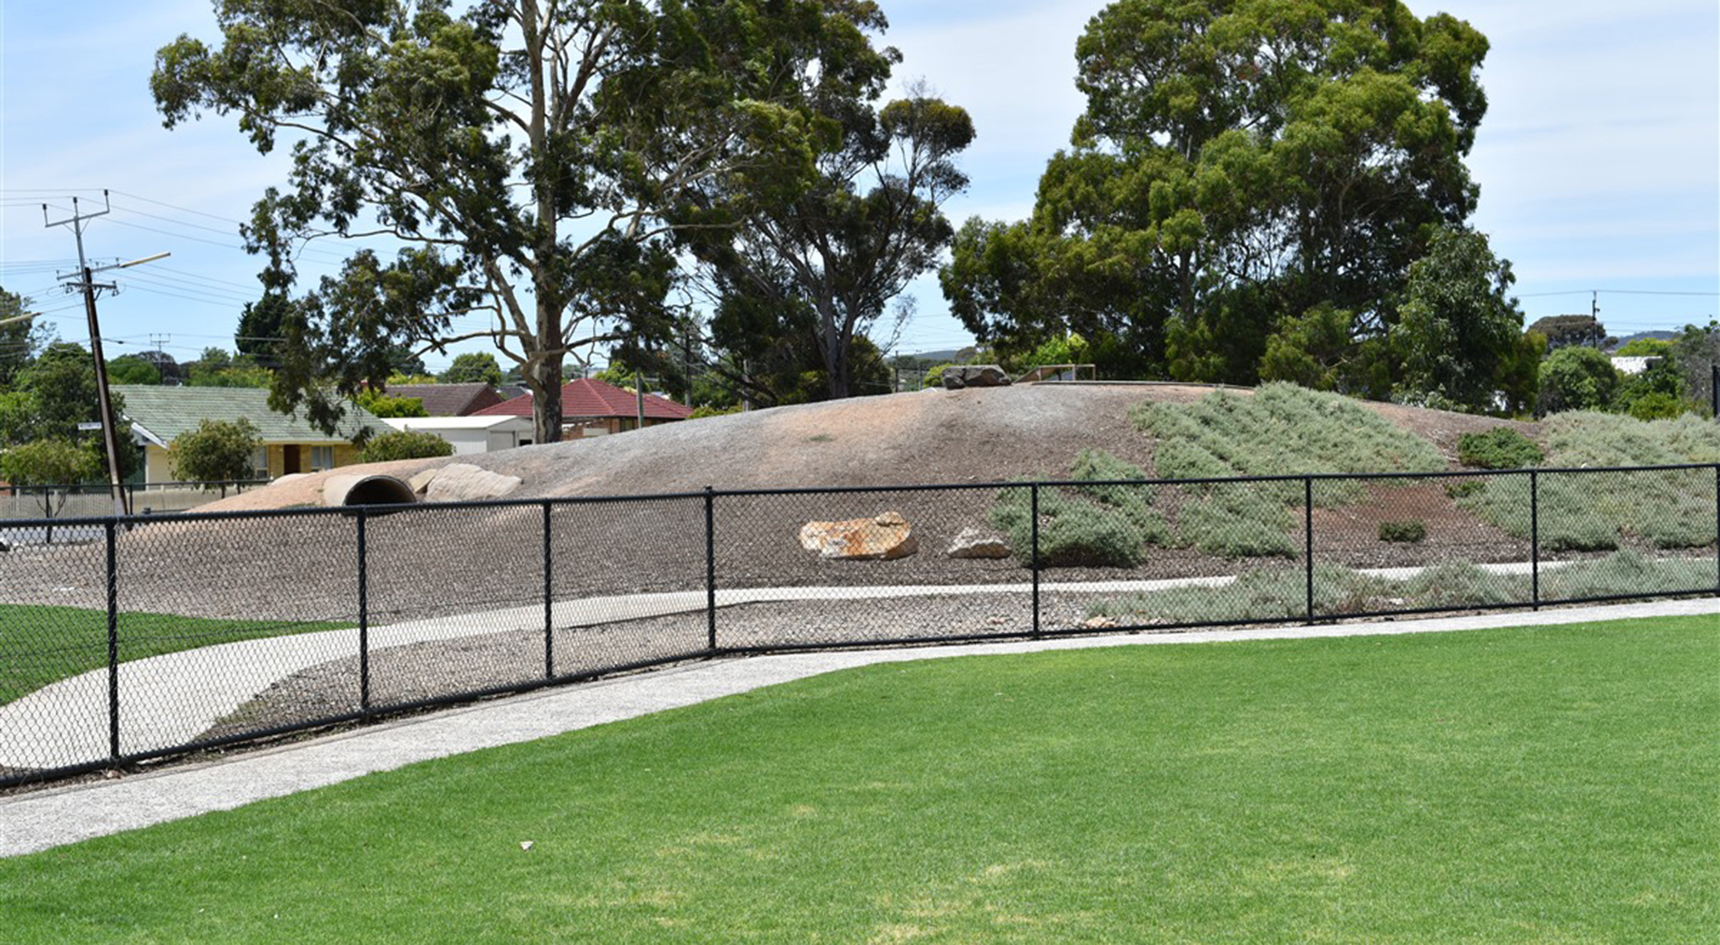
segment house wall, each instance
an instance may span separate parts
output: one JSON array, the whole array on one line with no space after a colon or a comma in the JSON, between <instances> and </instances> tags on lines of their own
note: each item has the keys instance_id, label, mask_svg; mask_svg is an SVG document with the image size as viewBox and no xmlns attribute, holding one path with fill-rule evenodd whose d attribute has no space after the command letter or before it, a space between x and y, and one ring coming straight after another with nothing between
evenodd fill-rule
<instances>
[{"instance_id":1,"label":"house wall","mask_svg":"<svg viewBox=\"0 0 1720 945\"><path fill-rule=\"evenodd\" d=\"M145 445L145 483L156 483L177 481L178 477L173 475L169 450L152 444ZM300 452L300 472L311 472L311 447L316 446L333 446L333 461L335 468L358 463L359 452L357 448L346 442L331 444L325 442L298 444ZM265 447L268 457L268 477L272 479L285 475L285 444L270 444Z\"/></svg>"},{"instance_id":2,"label":"house wall","mask_svg":"<svg viewBox=\"0 0 1720 945\"><path fill-rule=\"evenodd\" d=\"M574 440L618 433L638 429L637 418L633 417L621 418L582 418L565 423L563 429L563 440ZM647 418L643 426L648 427L680 421L652 418Z\"/></svg>"}]
</instances>

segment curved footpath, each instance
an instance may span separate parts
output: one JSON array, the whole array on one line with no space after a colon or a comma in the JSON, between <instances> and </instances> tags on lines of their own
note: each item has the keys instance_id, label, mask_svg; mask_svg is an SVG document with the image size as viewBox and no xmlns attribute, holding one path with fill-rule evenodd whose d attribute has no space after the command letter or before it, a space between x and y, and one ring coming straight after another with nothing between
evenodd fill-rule
<instances>
[{"instance_id":1,"label":"curved footpath","mask_svg":"<svg viewBox=\"0 0 1720 945\"><path fill-rule=\"evenodd\" d=\"M204 763L175 766L116 780L87 783L0 798L0 856L17 855L299 792L430 759L539 738L683 706L819 674L871 664L962 656L1101 647L1440 632L1684 615L1720 614L1720 599L1703 599L1393 622L1088 637L998 643L807 653L708 661L648 673L547 690L411 718Z\"/></svg>"},{"instance_id":2,"label":"curved footpath","mask_svg":"<svg viewBox=\"0 0 1720 945\"><path fill-rule=\"evenodd\" d=\"M122 755L188 744L274 684L312 666L356 655L360 647L356 627L232 642L124 662L119 667ZM53 683L0 708L0 766L43 770L108 757L108 672L106 667ZM496 633L536 630L544 626L541 604L370 627L370 653L391 648ZM719 590L718 606L797 601L852 600L1031 592L1029 582L974 585L762 588ZM560 631L704 610L706 593L695 591L596 597L555 603L552 610L552 624ZM1042 593L1078 592L1114 594L1148 592L1177 587L1226 585L1234 576L1177 579L1041 584ZM1362 572L1398 581L1414 576L1420 568L1396 568ZM1482 566L1497 575L1528 573L1528 563Z\"/></svg>"}]
</instances>

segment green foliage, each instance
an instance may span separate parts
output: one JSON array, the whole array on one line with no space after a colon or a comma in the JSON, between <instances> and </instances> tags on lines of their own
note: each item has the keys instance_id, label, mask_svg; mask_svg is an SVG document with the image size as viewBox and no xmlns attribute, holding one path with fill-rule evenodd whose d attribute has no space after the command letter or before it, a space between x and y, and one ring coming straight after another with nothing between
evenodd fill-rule
<instances>
[{"instance_id":1,"label":"green foliage","mask_svg":"<svg viewBox=\"0 0 1720 945\"><path fill-rule=\"evenodd\" d=\"M19 486L64 486L99 479L105 464L105 456L89 442L79 444L63 438L48 438L0 449L0 478ZM38 494L45 518L52 518L63 508L67 494L50 490ZM46 537L52 542L52 530Z\"/></svg>"},{"instance_id":2,"label":"green foliage","mask_svg":"<svg viewBox=\"0 0 1720 945\"><path fill-rule=\"evenodd\" d=\"M1151 486L1104 484L1108 481L1146 479L1144 470L1101 450L1087 450L1080 453L1071 467L1070 480L1093 484L1039 489L1039 562L1042 567L1131 567L1144 560L1148 544L1163 544L1167 537L1164 520L1152 507L1154 492ZM1032 494L1025 486L1001 489L989 516L992 524L1007 534L1018 559L1025 565L1031 563L1033 544Z\"/></svg>"},{"instance_id":3,"label":"green foliage","mask_svg":"<svg viewBox=\"0 0 1720 945\"><path fill-rule=\"evenodd\" d=\"M842 119L864 112L886 85L895 53L870 46L886 21L874 5L738 2L717 4L486 2L456 6L388 0L357 4L263 2L221 4L214 42L183 36L158 50L150 87L168 128L210 113L234 116L257 149L267 154L284 137L293 143L286 186L267 190L252 213L246 239L269 263L261 278L268 293L241 325L245 337L282 339L253 351L275 373L270 405L333 430L345 397L399 369L422 374L399 356L463 334L455 319L479 307L496 309L494 341L525 357L540 442L559 436L563 360L570 349L665 333L673 321L665 299L676 269L677 242L740 226L760 209L817 197L818 159L840 149ZM296 249L318 235L351 236L382 219L400 249L389 257L361 249L335 274L297 293ZM892 204L845 218L865 225L833 236L867 238L884 212L920 223L918 208ZM885 108L859 137L885 150L907 117ZM855 286L844 301L856 304L873 292Z\"/></svg>"},{"instance_id":4,"label":"green foliage","mask_svg":"<svg viewBox=\"0 0 1720 945\"><path fill-rule=\"evenodd\" d=\"M1259 367L1259 377L1263 382L1283 381L1314 390L1331 391L1382 398L1390 387L1389 373L1382 369L1388 360L1382 357L1384 344L1382 339L1368 336L1357 327L1355 313L1322 303L1298 317L1285 319L1268 339Z\"/></svg>"},{"instance_id":5,"label":"green foliage","mask_svg":"<svg viewBox=\"0 0 1720 945\"><path fill-rule=\"evenodd\" d=\"M1471 412L1493 411L1500 390L1514 385L1505 373L1528 368L1512 355L1522 334L1523 316L1514 299L1506 294L1514 280L1509 263L1495 258L1485 235L1467 229L1444 227L1435 232L1426 256L1411 265L1398 322L1390 331L1390 343L1401 364L1401 376L1393 391L1399 401L1417 402L1436 395L1442 403Z\"/></svg>"},{"instance_id":6,"label":"green foliage","mask_svg":"<svg viewBox=\"0 0 1720 945\"><path fill-rule=\"evenodd\" d=\"M1500 426L1482 432L1461 434L1458 443L1459 460L1466 466L1485 469L1516 469L1539 465L1545 460L1545 453L1534 441L1512 428Z\"/></svg>"},{"instance_id":7,"label":"green foliage","mask_svg":"<svg viewBox=\"0 0 1720 945\"><path fill-rule=\"evenodd\" d=\"M1622 535L1633 535L1662 548L1699 547L1714 542L1714 475L1705 469L1633 472L1541 473L1538 485L1539 533L1542 544L1552 550L1608 550L1619 547ZM1566 413L1549 418L1543 423L1548 467L1578 469L1720 462L1720 428L1687 414L1674 419L1645 422L1614 414ZM1459 505L1521 540L1530 538L1530 484L1526 476L1488 477L1480 489L1459 497Z\"/></svg>"},{"instance_id":8,"label":"green foliage","mask_svg":"<svg viewBox=\"0 0 1720 945\"><path fill-rule=\"evenodd\" d=\"M1620 385L1620 375L1605 355L1590 347L1574 345L1555 350L1541 363L1539 373L1538 407L1543 414L1552 414L1567 411L1602 410L1611 404Z\"/></svg>"},{"instance_id":9,"label":"green foliage","mask_svg":"<svg viewBox=\"0 0 1720 945\"><path fill-rule=\"evenodd\" d=\"M453 445L443 438L427 431L393 431L372 436L364 444L360 452L360 463L372 463L411 459L443 457L453 454Z\"/></svg>"},{"instance_id":10,"label":"green foliage","mask_svg":"<svg viewBox=\"0 0 1720 945\"><path fill-rule=\"evenodd\" d=\"M478 382L496 386L502 384L503 374L493 355L481 352L460 354L455 357L450 366L438 379L441 383L469 383Z\"/></svg>"},{"instance_id":11,"label":"green foliage","mask_svg":"<svg viewBox=\"0 0 1720 945\"><path fill-rule=\"evenodd\" d=\"M1031 219L1011 225L972 219L957 236L940 280L952 311L976 336L1012 356L1072 330L1090 341L1106 374L1254 383L1258 372L1346 390L1377 384L1393 365L1383 345L1351 350L1330 331L1335 317L1296 327L1283 322L1314 311L1349 312L1373 339L1396 322L1411 264L1427 255L1429 236L1468 217L1478 194L1464 163L1487 103L1477 77L1488 41L1468 24L1443 14L1419 20L1401 5L1354 4L1345 0L1272 0L1248 4L1115 0L1093 17L1077 45L1078 85L1088 102L1071 135L1072 146L1047 162ZM1450 317L1429 296L1428 319Z\"/></svg>"},{"instance_id":12,"label":"green foliage","mask_svg":"<svg viewBox=\"0 0 1720 945\"><path fill-rule=\"evenodd\" d=\"M927 371L922 379L921 385L922 389L933 388L941 388L943 372L946 368L957 366L952 362L945 362L934 366Z\"/></svg>"},{"instance_id":13,"label":"green foliage","mask_svg":"<svg viewBox=\"0 0 1720 945\"><path fill-rule=\"evenodd\" d=\"M1494 573L1465 562L1448 562L1423 569L1409 579L1395 580L1325 564L1315 565L1314 600L1316 615L1325 616L1423 608L1451 608L1528 603L1532 591L1528 575ZM1182 587L1130 595L1098 602L1089 608L1089 616L1106 617L1120 624L1165 625L1296 618L1306 614L1306 578L1302 569L1277 567L1246 570L1232 582L1209 586ZM1541 578L1543 600L1639 593L1652 594L1712 587L1712 561L1653 559L1625 550L1596 561L1544 569Z\"/></svg>"},{"instance_id":14,"label":"green foliage","mask_svg":"<svg viewBox=\"0 0 1720 945\"><path fill-rule=\"evenodd\" d=\"M258 428L246 418L242 417L234 421L201 420L196 428L175 438L170 447L170 458L174 477L182 481L217 482L251 479L254 475L256 451L263 445Z\"/></svg>"},{"instance_id":15,"label":"green foliage","mask_svg":"<svg viewBox=\"0 0 1720 945\"><path fill-rule=\"evenodd\" d=\"M886 315L889 306L916 277L935 268L954 233L940 207L968 185L955 159L974 139L974 127L966 111L911 86L908 97L878 107L849 101L821 116L830 137L813 152L815 177L804 191L756 203L739 216L739 227L700 231L689 241L720 301L710 324L719 346L748 359L767 353L774 340L790 334L811 337L830 399L868 392L857 383L855 341ZM911 296L897 308L897 326L912 315Z\"/></svg>"},{"instance_id":16,"label":"green foliage","mask_svg":"<svg viewBox=\"0 0 1720 945\"><path fill-rule=\"evenodd\" d=\"M1688 326L1672 341L1672 357L1682 378L1684 396L1702 411L1712 411L1713 383L1713 366L1720 362L1720 321L1712 321L1706 327Z\"/></svg>"},{"instance_id":17,"label":"green foliage","mask_svg":"<svg viewBox=\"0 0 1720 945\"><path fill-rule=\"evenodd\" d=\"M15 378L14 393L0 396L0 446L26 443L41 439L55 439L89 446L105 468L105 453L100 432L79 431L79 424L100 422L99 398L92 355L80 346L67 343L52 343ZM119 448L120 479L127 479L141 464L140 451L133 447L129 423L120 420L115 430ZM110 400L116 418L124 414L124 396L113 391Z\"/></svg>"},{"instance_id":18,"label":"green foliage","mask_svg":"<svg viewBox=\"0 0 1720 945\"><path fill-rule=\"evenodd\" d=\"M354 402L378 418L418 418L427 417L428 413L421 399L403 396L391 396L375 389L365 388L355 395Z\"/></svg>"},{"instance_id":19,"label":"green foliage","mask_svg":"<svg viewBox=\"0 0 1720 945\"><path fill-rule=\"evenodd\" d=\"M1687 410L1697 410L1698 406L1685 398L1686 380L1675 356L1668 353L1642 371L1631 375L1622 375L1610 409L1628 414L1640 420L1649 420L1675 417Z\"/></svg>"},{"instance_id":20,"label":"green foliage","mask_svg":"<svg viewBox=\"0 0 1720 945\"><path fill-rule=\"evenodd\" d=\"M1295 521L1287 508L1284 490L1277 484L1221 484L1186 488L1184 502L1177 515L1176 544L1194 548L1206 554L1229 557L1274 556L1295 556L1299 550L1288 534Z\"/></svg>"},{"instance_id":21,"label":"green foliage","mask_svg":"<svg viewBox=\"0 0 1720 945\"><path fill-rule=\"evenodd\" d=\"M1139 428L1158 441L1154 462L1158 476L1177 479L1237 476L1353 472L1434 471L1444 469L1444 460L1430 442L1397 426L1363 405L1339 395L1311 391L1284 383L1273 383L1248 396L1220 390L1188 405L1149 400L1133 409L1130 416ZM1340 504L1360 495L1359 487L1323 483L1316 498L1319 504ZM1287 502L1301 503L1301 484L1292 483L1279 487Z\"/></svg>"},{"instance_id":22,"label":"green foliage","mask_svg":"<svg viewBox=\"0 0 1720 945\"><path fill-rule=\"evenodd\" d=\"M708 404L704 404L691 411L689 419L696 419L737 414L743 412L743 407L739 405L724 407L719 407Z\"/></svg>"},{"instance_id":23,"label":"green foliage","mask_svg":"<svg viewBox=\"0 0 1720 945\"><path fill-rule=\"evenodd\" d=\"M1419 543L1427 537L1425 523L1419 520L1407 520L1405 521L1382 521L1378 526L1377 533L1380 541L1391 543Z\"/></svg>"},{"instance_id":24,"label":"green foliage","mask_svg":"<svg viewBox=\"0 0 1720 945\"><path fill-rule=\"evenodd\" d=\"M1672 394L1655 391L1651 391L1633 397L1626 407L1626 413L1637 420L1646 421L1674 418L1688 412L1694 412L1691 405Z\"/></svg>"},{"instance_id":25,"label":"green foliage","mask_svg":"<svg viewBox=\"0 0 1720 945\"><path fill-rule=\"evenodd\" d=\"M31 300L0 288L0 393L10 389L18 373L24 369L42 349L52 342L54 335L52 324L46 320L18 319L31 306Z\"/></svg>"},{"instance_id":26,"label":"green foliage","mask_svg":"<svg viewBox=\"0 0 1720 945\"><path fill-rule=\"evenodd\" d=\"M1673 340L1645 337L1634 339L1623 345L1614 352L1617 357L1665 357L1671 353L1673 346Z\"/></svg>"},{"instance_id":27,"label":"green foliage","mask_svg":"<svg viewBox=\"0 0 1720 945\"><path fill-rule=\"evenodd\" d=\"M161 377L158 373L156 365L136 355L125 355L108 361L106 365L110 384L145 385L156 385L161 383Z\"/></svg>"}]
</instances>

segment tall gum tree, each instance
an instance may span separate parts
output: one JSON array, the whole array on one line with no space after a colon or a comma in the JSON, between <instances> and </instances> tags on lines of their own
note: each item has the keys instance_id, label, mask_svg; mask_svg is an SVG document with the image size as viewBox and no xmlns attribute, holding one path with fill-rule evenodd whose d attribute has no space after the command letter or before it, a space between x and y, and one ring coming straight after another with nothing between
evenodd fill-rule
<instances>
[{"instance_id":1,"label":"tall gum tree","mask_svg":"<svg viewBox=\"0 0 1720 945\"><path fill-rule=\"evenodd\" d=\"M1353 332L1378 335L1392 323L1407 272L1439 228L1459 225L1472 213L1479 194L1463 163L1487 104L1477 76L1488 42L1469 25L1443 14L1421 20L1392 0L1117 0L1092 19L1077 45L1078 85L1089 103L1073 130L1070 150L1057 152L1045 169L1032 218L1012 225L971 220L959 234L941 281L954 313L976 334L1007 349L1024 348L1071 330L1093 339L1121 338L1123 369L1194 379L1253 382L1268 339L1281 321L1320 308L1354 313Z\"/></svg>"},{"instance_id":2,"label":"tall gum tree","mask_svg":"<svg viewBox=\"0 0 1720 945\"><path fill-rule=\"evenodd\" d=\"M560 440L563 361L584 347L658 329L668 323L664 301L676 270L672 243L678 229L716 223L673 223L665 211L717 186L733 200L794 193L812 182L816 118L808 97L853 98L888 74L888 57L870 46L865 29L880 16L871 2L791 0L478 0L456 16L442 0L368 0L338 4L299 0L217 0L218 44L183 36L159 50L150 85L168 127L209 112L233 116L261 153L291 142L288 183L263 194L244 233L250 248L268 259L261 279L280 315L273 403L329 426L339 417L338 394L386 382L392 347L404 341L423 351L464 340L488 339L517 364L532 393L538 440ZM281 304L296 286L295 252L310 240L381 237L397 248L390 257L371 248L354 251L339 273Z\"/></svg>"}]
</instances>

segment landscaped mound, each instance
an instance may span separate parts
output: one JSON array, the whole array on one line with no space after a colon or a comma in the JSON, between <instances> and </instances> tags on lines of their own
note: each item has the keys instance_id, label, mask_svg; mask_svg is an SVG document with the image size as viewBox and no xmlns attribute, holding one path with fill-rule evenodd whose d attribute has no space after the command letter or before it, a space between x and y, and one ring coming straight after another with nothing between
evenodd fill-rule
<instances>
[{"instance_id":1,"label":"landscaped mound","mask_svg":"<svg viewBox=\"0 0 1720 945\"><path fill-rule=\"evenodd\" d=\"M1715 477L1712 469L1625 473L1603 472L1541 473L1536 483L1540 542L1549 550L1612 550L1632 536L1660 548L1702 547L1715 542ZM1619 415L1583 412L1556 415L1543 422L1547 468L1580 469L1720 462L1720 425L1690 416L1646 422ZM1462 507L1520 539L1531 537L1530 477L1515 474L1452 484L1450 490Z\"/></svg>"}]
</instances>

